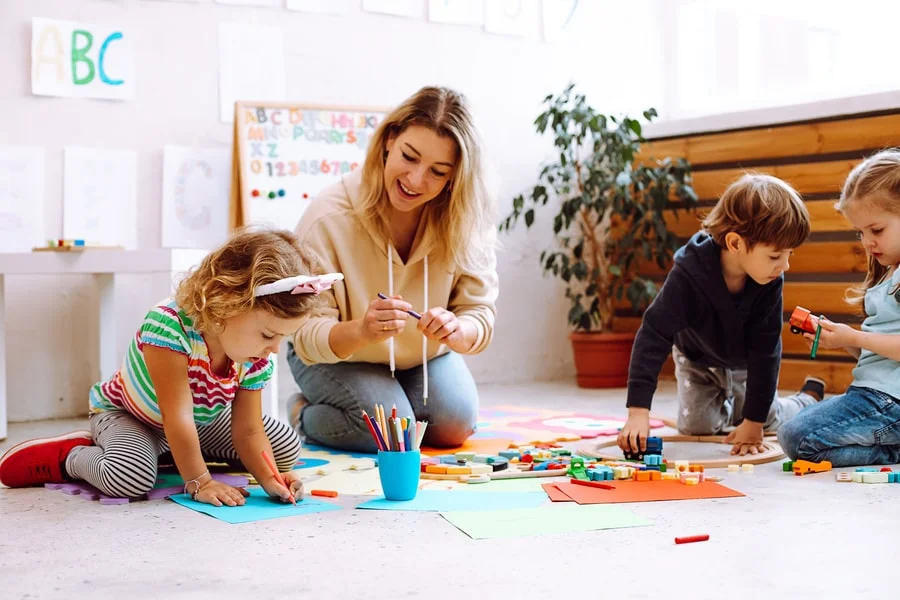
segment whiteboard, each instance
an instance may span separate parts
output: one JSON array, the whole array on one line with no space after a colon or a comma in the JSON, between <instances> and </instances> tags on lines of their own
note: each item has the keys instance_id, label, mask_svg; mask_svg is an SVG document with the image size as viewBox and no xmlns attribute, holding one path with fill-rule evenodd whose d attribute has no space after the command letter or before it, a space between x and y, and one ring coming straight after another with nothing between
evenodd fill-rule
<instances>
[{"instance_id":1,"label":"whiteboard","mask_svg":"<svg viewBox=\"0 0 900 600\"><path fill-rule=\"evenodd\" d=\"M311 106L287 103L237 102L235 108L234 151L232 205L231 227L249 224L268 224L280 228L293 230L312 199L324 188L338 181L342 175L362 166L370 140L387 112L382 109L351 108Z\"/></svg>"}]
</instances>

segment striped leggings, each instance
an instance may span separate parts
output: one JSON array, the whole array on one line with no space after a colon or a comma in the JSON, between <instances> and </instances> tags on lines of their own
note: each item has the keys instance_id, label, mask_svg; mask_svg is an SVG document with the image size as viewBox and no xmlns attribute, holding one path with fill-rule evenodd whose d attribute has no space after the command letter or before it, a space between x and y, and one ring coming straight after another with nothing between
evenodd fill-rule
<instances>
[{"instance_id":1,"label":"striped leggings","mask_svg":"<svg viewBox=\"0 0 900 600\"><path fill-rule=\"evenodd\" d=\"M125 411L111 411L92 415L89 421L95 446L79 446L73 449L66 458L65 469L70 477L86 481L107 495L114 497L139 497L151 490L157 479L158 457L169 449L163 430L149 427ZM231 438L231 408L229 405L210 424L197 426L200 445L204 458L209 461L241 464ZM300 456L301 441L287 424L267 415L263 415L264 428L271 445L276 463L280 471L289 471Z\"/></svg>"}]
</instances>

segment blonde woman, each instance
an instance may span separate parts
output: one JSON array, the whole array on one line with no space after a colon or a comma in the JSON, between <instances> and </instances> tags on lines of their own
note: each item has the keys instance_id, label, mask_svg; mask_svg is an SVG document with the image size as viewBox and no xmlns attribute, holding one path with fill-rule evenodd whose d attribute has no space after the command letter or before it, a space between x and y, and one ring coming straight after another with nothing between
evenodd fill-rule
<instances>
[{"instance_id":1,"label":"blonde woman","mask_svg":"<svg viewBox=\"0 0 900 600\"><path fill-rule=\"evenodd\" d=\"M325 190L311 203L295 230L325 270L343 272L345 279L324 295L329 303L323 314L304 321L289 346L288 361L303 395L296 394L289 409L293 425L310 441L350 451L373 452L377 449L361 413L374 414L374 404L396 407L398 416L428 421L424 444L441 447L459 446L475 431L478 403L476 385L461 355L481 353L492 340L498 284L496 271L494 205L485 185L481 152L469 108L463 96L450 89L425 86L386 117L373 136L364 165Z\"/></svg>"}]
</instances>

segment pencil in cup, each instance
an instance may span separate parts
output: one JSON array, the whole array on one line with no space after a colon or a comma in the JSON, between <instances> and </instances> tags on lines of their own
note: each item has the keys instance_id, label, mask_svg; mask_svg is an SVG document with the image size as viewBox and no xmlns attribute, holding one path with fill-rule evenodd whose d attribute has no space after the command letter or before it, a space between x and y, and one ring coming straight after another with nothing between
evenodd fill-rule
<instances>
[{"instance_id":1,"label":"pencil in cup","mask_svg":"<svg viewBox=\"0 0 900 600\"><path fill-rule=\"evenodd\" d=\"M418 320L422 318L421 314L413 310L408 310L410 311L406 311L409 315L417 319ZM380 299L384 299L384 300L388 299L388 296L380 292L377 294Z\"/></svg>"},{"instance_id":2,"label":"pencil in cup","mask_svg":"<svg viewBox=\"0 0 900 600\"><path fill-rule=\"evenodd\" d=\"M427 422L404 418L402 419L393 417L385 419L384 414L384 409L382 405L375 405L376 416L370 416L363 408L361 412L378 450L385 452L407 452L420 450Z\"/></svg>"}]
</instances>

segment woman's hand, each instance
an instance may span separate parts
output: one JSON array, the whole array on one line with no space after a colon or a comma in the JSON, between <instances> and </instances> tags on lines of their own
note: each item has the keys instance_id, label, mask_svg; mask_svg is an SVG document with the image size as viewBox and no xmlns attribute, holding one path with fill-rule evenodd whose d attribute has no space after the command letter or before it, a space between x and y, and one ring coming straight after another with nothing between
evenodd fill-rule
<instances>
[{"instance_id":1,"label":"woman's hand","mask_svg":"<svg viewBox=\"0 0 900 600\"><path fill-rule=\"evenodd\" d=\"M409 317L408 311L412 309L412 305L404 301L400 295L385 299L377 298L371 302L361 322L361 337L367 342L373 344L398 335L403 331Z\"/></svg>"},{"instance_id":2,"label":"woman's hand","mask_svg":"<svg viewBox=\"0 0 900 600\"><path fill-rule=\"evenodd\" d=\"M214 479L210 479L200 487L194 496L194 500L220 507L224 505L231 506L240 506L245 504L245 497L249 496L249 492L243 488L238 488L221 482Z\"/></svg>"},{"instance_id":3,"label":"woman's hand","mask_svg":"<svg viewBox=\"0 0 900 600\"><path fill-rule=\"evenodd\" d=\"M418 323L418 328L427 338L441 342L457 353L466 353L473 342L468 340L461 323L454 313L442 307L433 307L424 312Z\"/></svg>"}]
</instances>

